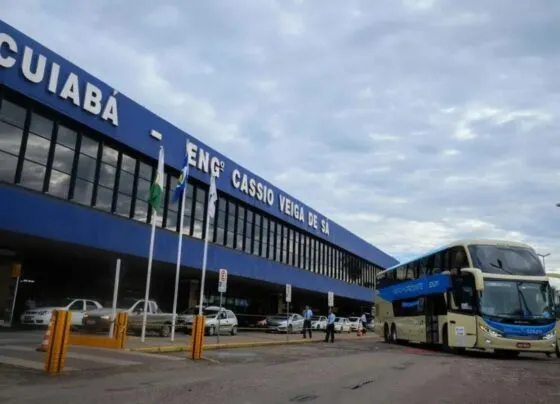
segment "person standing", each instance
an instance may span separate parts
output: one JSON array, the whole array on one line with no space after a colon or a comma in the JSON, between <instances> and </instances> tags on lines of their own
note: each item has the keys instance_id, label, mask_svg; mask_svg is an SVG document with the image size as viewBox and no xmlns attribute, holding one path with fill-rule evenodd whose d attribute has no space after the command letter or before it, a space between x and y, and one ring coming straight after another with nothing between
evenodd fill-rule
<instances>
[{"instance_id":1,"label":"person standing","mask_svg":"<svg viewBox=\"0 0 560 404\"><path fill-rule=\"evenodd\" d=\"M334 326L336 317L332 310L333 309L329 309L329 313L327 317L327 322L325 338L324 342L328 342L330 335L330 342L333 343L334 341L334 337L335 331Z\"/></svg>"},{"instance_id":2,"label":"person standing","mask_svg":"<svg viewBox=\"0 0 560 404\"><path fill-rule=\"evenodd\" d=\"M361 316L360 320L362 327L361 333L362 335L366 334L367 330L367 318L365 314L365 313Z\"/></svg>"},{"instance_id":3,"label":"person standing","mask_svg":"<svg viewBox=\"0 0 560 404\"><path fill-rule=\"evenodd\" d=\"M303 338L306 338L306 330L308 330L310 340L312 337L311 321L313 314L313 313L307 304L303 313L304 320L303 329L302 334L303 332Z\"/></svg>"}]
</instances>

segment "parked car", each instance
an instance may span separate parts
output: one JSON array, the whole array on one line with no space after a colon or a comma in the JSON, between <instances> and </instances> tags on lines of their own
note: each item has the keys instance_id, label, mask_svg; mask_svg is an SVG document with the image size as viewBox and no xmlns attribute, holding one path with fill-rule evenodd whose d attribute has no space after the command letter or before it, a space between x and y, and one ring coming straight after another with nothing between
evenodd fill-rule
<instances>
[{"instance_id":1,"label":"parked car","mask_svg":"<svg viewBox=\"0 0 560 404\"><path fill-rule=\"evenodd\" d=\"M282 313L274 315L267 317L267 322L268 330L272 332L285 332L289 333L296 332L301 332L303 329L304 319L302 315L295 313Z\"/></svg>"},{"instance_id":2,"label":"parked car","mask_svg":"<svg viewBox=\"0 0 560 404\"><path fill-rule=\"evenodd\" d=\"M358 331L362 328L362 324L359 317L358 317L353 316L348 318L350 326L350 330L353 332L357 332Z\"/></svg>"},{"instance_id":3,"label":"parked car","mask_svg":"<svg viewBox=\"0 0 560 404\"><path fill-rule=\"evenodd\" d=\"M53 299L49 299L40 307L24 311L20 317L20 322L24 325L47 326L50 322L53 310L67 310L72 313L71 320L71 325L75 327L82 325L82 320L86 311L100 309L103 307L98 301L90 299L72 298L55 298Z\"/></svg>"},{"instance_id":4,"label":"parked car","mask_svg":"<svg viewBox=\"0 0 560 404\"><path fill-rule=\"evenodd\" d=\"M238 328L238 320L235 314L230 310L216 306L210 306L203 308L202 312L205 317L205 335L212 336L219 332L220 335L225 334L236 335ZM195 315L198 314L198 308L194 308L186 311L182 316L185 322L185 333L191 333L192 331L193 323Z\"/></svg>"},{"instance_id":5,"label":"parked car","mask_svg":"<svg viewBox=\"0 0 560 404\"><path fill-rule=\"evenodd\" d=\"M351 328L349 319L345 317L337 317L334 324L335 332L342 333L342 332L346 332L350 333L351 332Z\"/></svg>"},{"instance_id":6,"label":"parked car","mask_svg":"<svg viewBox=\"0 0 560 404\"><path fill-rule=\"evenodd\" d=\"M172 314L163 312L155 301L148 299L146 331L158 332L160 336L165 337L169 336L171 332L172 318ZM128 330L136 334L140 334L142 329L144 306L145 299L125 298L117 303L117 307L116 312L128 312ZM107 331L114 320L112 316L113 312L113 308L104 308L90 311L84 315L83 321L83 325L86 330L95 331ZM177 328L184 327L184 322L178 317L177 324Z\"/></svg>"},{"instance_id":7,"label":"parked car","mask_svg":"<svg viewBox=\"0 0 560 404\"><path fill-rule=\"evenodd\" d=\"M313 316L311 320L311 328L314 330L326 330L327 323L327 319L326 316Z\"/></svg>"}]
</instances>

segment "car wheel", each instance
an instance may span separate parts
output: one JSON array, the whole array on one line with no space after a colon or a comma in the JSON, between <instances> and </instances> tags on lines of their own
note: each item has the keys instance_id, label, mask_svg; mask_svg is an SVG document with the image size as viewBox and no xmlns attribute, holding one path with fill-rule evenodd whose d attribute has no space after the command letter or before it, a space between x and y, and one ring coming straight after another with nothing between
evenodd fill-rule
<instances>
[{"instance_id":1,"label":"car wheel","mask_svg":"<svg viewBox=\"0 0 560 404\"><path fill-rule=\"evenodd\" d=\"M287 328L287 333L291 334L293 331L293 326L291 325L290 324Z\"/></svg>"},{"instance_id":2,"label":"car wheel","mask_svg":"<svg viewBox=\"0 0 560 404\"><path fill-rule=\"evenodd\" d=\"M231 331L231 335L234 336L237 334L237 326L233 326Z\"/></svg>"},{"instance_id":3,"label":"car wheel","mask_svg":"<svg viewBox=\"0 0 560 404\"><path fill-rule=\"evenodd\" d=\"M209 327L207 332L208 336L214 336L215 334L215 328L216 327L213 326Z\"/></svg>"},{"instance_id":4,"label":"car wheel","mask_svg":"<svg viewBox=\"0 0 560 404\"><path fill-rule=\"evenodd\" d=\"M160 331L160 336L163 337L169 337L171 333L171 326L168 324L164 324Z\"/></svg>"}]
</instances>

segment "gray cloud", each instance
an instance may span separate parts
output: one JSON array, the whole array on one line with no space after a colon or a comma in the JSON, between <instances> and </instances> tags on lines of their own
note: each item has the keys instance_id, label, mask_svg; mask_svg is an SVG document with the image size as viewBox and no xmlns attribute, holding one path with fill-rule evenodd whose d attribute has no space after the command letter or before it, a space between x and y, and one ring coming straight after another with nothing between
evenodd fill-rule
<instances>
[{"instance_id":1,"label":"gray cloud","mask_svg":"<svg viewBox=\"0 0 560 404\"><path fill-rule=\"evenodd\" d=\"M405 257L457 238L474 236L521 239L553 253L546 263L560 268L560 251L554 250L559 235L560 210L553 205L559 200L560 160L559 120L560 100L558 25L560 4L551 1L471 0L436 1L422 0L344 1L280 1L265 0L194 2L107 1L70 3L42 0L22 0L16 3L0 0L4 19L111 84L144 105L319 210L390 253Z\"/></svg>"}]
</instances>

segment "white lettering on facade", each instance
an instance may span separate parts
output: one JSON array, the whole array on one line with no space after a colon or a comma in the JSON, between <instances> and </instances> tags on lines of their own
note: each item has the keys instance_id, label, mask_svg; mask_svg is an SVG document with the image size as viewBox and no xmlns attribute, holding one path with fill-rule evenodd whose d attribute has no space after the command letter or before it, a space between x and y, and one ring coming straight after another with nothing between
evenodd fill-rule
<instances>
[{"instance_id":1,"label":"white lettering on facade","mask_svg":"<svg viewBox=\"0 0 560 404\"><path fill-rule=\"evenodd\" d=\"M46 89L50 93L58 95L61 99L71 101L73 105L79 107L85 111L99 117L115 126L119 125L118 112L118 105L115 92L105 97L101 89L86 81L84 85L85 90L82 95L80 88L81 81L77 73L71 72L67 75L59 93L58 93L60 73L60 65L51 61ZM49 62L47 57L34 51L33 47L25 46L20 60L18 61L19 48L15 39L6 33L0 33L0 67L8 69L13 67L19 62L22 75L28 81L35 84L45 83L45 72Z\"/></svg>"},{"instance_id":2,"label":"white lettering on facade","mask_svg":"<svg viewBox=\"0 0 560 404\"><path fill-rule=\"evenodd\" d=\"M314 228L314 229L318 229L318 219L317 215L312 212L308 212L308 226Z\"/></svg>"},{"instance_id":3,"label":"white lettering on facade","mask_svg":"<svg viewBox=\"0 0 560 404\"><path fill-rule=\"evenodd\" d=\"M232 173L232 184L234 188L262 202L272 206L274 202L274 191L266 185L244 173L243 175L238 169L234 169Z\"/></svg>"},{"instance_id":4,"label":"white lettering on facade","mask_svg":"<svg viewBox=\"0 0 560 404\"><path fill-rule=\"evenodd\" d=\"M225 163L215 156L210 157L210 153L201 148L196 144L192 142L189 142L187 151L188 155L188 164L193 167L205 173L210 173L218 178L219 178L220 174L224 169Z\"/></svg>"},{"instance_id":5,"label":"white lettering on facade","mask_svg":"<svg viewBox=\"0 0 560 404\"><path fill-rule=\"evenodd\" d=\"M283 195L279 195L279 206L281 211L285 214L305 224L305 219L304 208L297 203L293 201L289 198Z\"/></svg>"},{"instance_id":6,"label":"white lettering on facade","mask_svg":"<svg viewBox=\"0 0 560 404\"><path fill-rule=\"evenodd\" d=\"M2 56L2 48L7 48L9 52L7 53L17 54L18 50L18 47L16 42L13 38L8 35L4 33L0 33L0 67L7 68L11 68L15 65L16 59L12 56Z\"/></svg>"}]
</instances>

